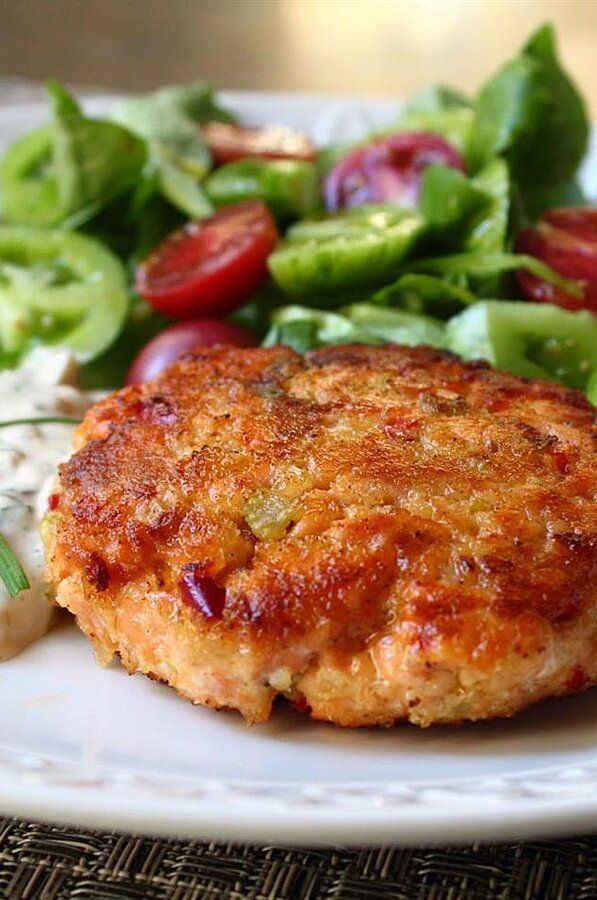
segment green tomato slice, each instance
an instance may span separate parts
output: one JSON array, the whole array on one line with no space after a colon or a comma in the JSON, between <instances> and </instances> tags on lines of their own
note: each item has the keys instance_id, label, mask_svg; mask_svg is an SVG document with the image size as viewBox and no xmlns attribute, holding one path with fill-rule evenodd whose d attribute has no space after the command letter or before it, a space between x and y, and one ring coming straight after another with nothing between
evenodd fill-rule
<instances>
[{"instance_id":1,"label":"green tomato slice","mask_svg":"<svg viewBox=\"0 0 597 900\"><path fill-rule=\"evenodd\" d=\"M450 320L447 327L448 348L466 359L485 359L498 369L504 369L525 377L554 380L576 388L585 389L591 372L597 365L597 317L587 311L571 312L550 304L492 300L478 303Z\"/></svg>"},{"instance_id":2,"label":"green tomato slice","mask_svg":"<svg viewBox=\"0 0 597 900\"><path fill-rule=\"evenodd\" d=\"M63 216L62 206L58 193L58 184L52 173L52 127L48 125L30 132L12 144L6 152L0 165L0 191L2 198L2 209L4 217L10 222L26 222L47 226L57 224Z\"/></svg>"},{"instance_id":3,"label":"green tomato slice","mask_svg":"<svg viewBox=\"0 0 597 900\"><path fill-rule=\"evenodd\" d=\"M241 159L219 167L205 180L205 189L211 201L217 206L253 199L261 199L278 218L287 221L316 213L321 205L318 175L314 164L304 161L280 160Z\"/></svg>"},{"instance_id":4,"label":"green tomato slice","mask_svg":"<svg viewBox=\"0 0 597 900\"><path fill-rule=\"evenodd\" d=\"M397 277L399 265L409 252L424 226L423 220L418 214L387 205L369 205L318 220L301 222L289 229L285 243L270 256L268 263L272 276L285 293L293 297L303 297L331 294L339 290L357 290L361 288L378 286Z\"/></svg>"},{"instance_id":5,"label":"green tomato slice","mask_svg":"<svg viewBox=\"0 0 597 900\"><path fill-rule=\"evenodd\" d=\"M112 343L120 331L128 308L128 300L125 271L116 257L103 246L90 238L68 232L21 226L0 226L0 348L4 354L18 357L33 346L42 343L69 349L81 361L92 359Z\"/></svg>"}]
</instances>

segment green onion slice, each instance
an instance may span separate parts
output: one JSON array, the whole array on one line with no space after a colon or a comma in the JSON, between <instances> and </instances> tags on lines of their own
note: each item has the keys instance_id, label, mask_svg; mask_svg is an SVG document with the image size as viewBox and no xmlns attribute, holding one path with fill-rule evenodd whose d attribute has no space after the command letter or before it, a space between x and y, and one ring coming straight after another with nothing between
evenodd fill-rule
<instances>
[{"instance_id":1,"label":"green onion slice","mask_svg":"<svg viewBox=\"0 0 597 900\"><path fill-rule=\"evenodd\" d=\"M0 578L3 582L10 596L13 597L22 591L30 588L30 584L24 571L17 557L4 537L0 533Z\"/></svg>"},{"instance_id":2,"label":"green onion slice","mask_svg":"<svg viewBox=\"0 0 597 900\"><path fill-rule=\"evenodd\" d=\"M81 418L54 416L39 416L41 417L20 418L2 421L0 421L0 428L23 425L60 424L68 424L75 425L80 424Z\"/></svg>"}]
</instances>

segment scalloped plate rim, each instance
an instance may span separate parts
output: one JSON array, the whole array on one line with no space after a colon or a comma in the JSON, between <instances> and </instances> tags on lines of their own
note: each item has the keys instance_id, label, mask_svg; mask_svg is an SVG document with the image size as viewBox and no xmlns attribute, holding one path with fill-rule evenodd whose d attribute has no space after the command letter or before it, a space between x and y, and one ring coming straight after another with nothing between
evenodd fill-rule
<instances>
[{"instance_id":1,"label":"scalloped plate rim","mask_svg":"<svg viewBox=\"0 0 597 900\"><path fill-rule=\"evenodd\" d=\"M90 827L127 829L142 833L205 839L213 838L306 844L398 842L412 844L534 837L597 830L597 753L588 761L492 775L400 781L296 782L222 778L175 778L155 772L94 765L53 754L32 753L3 742L0 746L0 812ZM336 137L356 108L358 122L378 125L400 106L398 99L368 99L284 92L224 91L224 98L258 124L281 107L280 120L303 127L314 122L315 135L322 144ZM0 106L0 138L7 139L39 120L46 107L38 101ZM585 184L597 195L597 135L594 131L592 152L584 168ZM104 109L109 99L97 95L86 101L95 112Z\"/></svg>"}]
</instances>

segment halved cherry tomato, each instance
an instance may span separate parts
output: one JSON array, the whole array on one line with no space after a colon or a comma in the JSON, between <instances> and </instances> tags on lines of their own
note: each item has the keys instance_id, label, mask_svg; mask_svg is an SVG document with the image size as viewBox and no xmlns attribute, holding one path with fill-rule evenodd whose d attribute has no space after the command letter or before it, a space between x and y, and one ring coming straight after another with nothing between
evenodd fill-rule
<instances>
[{"instance_id":1,"label":"halved cherry tomato","mask_svg":"<svg viewBox=\"0 0 597 900\"><path fill-rule=\"evenodd\" d=\"M324 198L327 209L332 211L368 203L395 203L411 208L416 206L423 170L430 165L441 164L464 170L462 157L454 147L437 135L425 132L404 132L377 139L356 149L341 160L327 175L324 185Z\"/></svg>"},{"instance_id":2,"label":"halved cherry tomato","mask_svg":"<svg viewBox=\"0 0 597 900\"><path fill-rule=\"evenodd\" d=\"M313 161L317 152L315 147L303 133L281 126L269 126L261 128L243 126L215 121L210 121L201 126L201 133L211 152L215 166L246 157L268 159L291 159L303 161Z\"/></svg>"},{"instance_id":3,"label":"halved cherry tomato","mask_svg":"<svg viewBox=\"0 0 597 900\"><path fill-rule=\"evenodd\" d=\"M188 318L199 315L227 312L246 301L267 278L267 258L277 244L278 234L275 222L267 207L261 201L249 201L224 207L208 219L191 223L165 238L136 270L136 291L158 311L177 318Z\"/></svg>"},{"instance_id":4,"label":"halved cherry tomato","mask_svg":"<svg viewBox=\"0 0 597 900\"><path fill-rule=\"evenodd\" d=\"M518 287L525 298L537 302L549 302L571 310L588 309L597 312L597 207L572 207L551 210L544 214L535 227L523 230L518 237L516 247L518 251L537 257L549 265L562 276L579 281L581 296L576 297L548 283L524 270L520 270L517 274Z\"/></svg>"},{"instance_id":5,"label":"halved cherry tomato","mask_svg":"<svg viewBox=\"0 0 597 900\"><path fill-rule=\"evenodd\" d=\"M557 228L561 229L592 242L597 242L597 206L579 206L575 207L561 207L552 209L543 214L542 220Z\"/></svg>"},{"instance_id":6,"label":"halved cherry tomato","mask_svg":"<svg viewBox=\"0 0 597 900\"><path fill-rule=\"evenodd\" d=\"M168 365L185 354L201 347L207 347L219 344L227 344L235 346L254 346L257 342L257 338L244 328L234 323L220 319L197 319L176 323L160 333L145 345L133 361L126 379L126 384L136 384L156 378Z\"/></svg>"}]
</instances>

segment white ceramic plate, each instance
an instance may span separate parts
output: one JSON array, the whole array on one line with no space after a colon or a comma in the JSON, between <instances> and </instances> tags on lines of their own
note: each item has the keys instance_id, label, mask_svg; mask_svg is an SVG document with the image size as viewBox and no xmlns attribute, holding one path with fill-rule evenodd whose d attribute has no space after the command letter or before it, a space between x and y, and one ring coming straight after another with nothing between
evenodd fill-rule
<instances>
[{"instance_id":1,"label":"white ceramic plate","mask_svg":"<svg viewBox=\"0 0 597 900\"><path fill-rule=\"evenodd\" d=\"M67 622L16 659L0 666L0 813L157 834L285 843L424 843L516 838L597 830L597 708L595 692L565 700L542 704L510 721L421 731L407 725L388 730L346 731L318 724L281 708L266 727L247 728L237 715L194 708L166 688L139 676L129 678L117 664L104 671L95 666L90 645ZM357 101L283 95L232 94L228 98L249 122L281 121L307 128L321 141L347 136L392 119L398 105L392 101ZM19 104L0 110L0 134L5 140L38 123L45 113L40 104ZM585 171L585 183L597 194L597 155L594 151ZM95 98L91 104L98 110L105 101Z\"/></svg>"}]
</instances>

